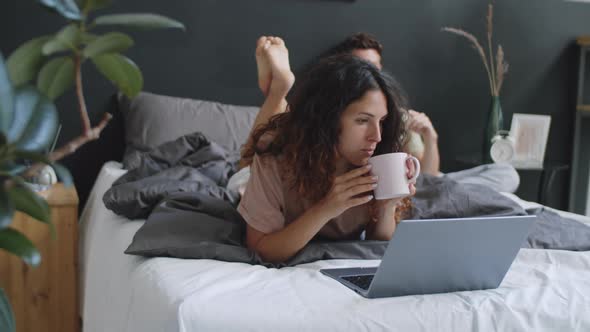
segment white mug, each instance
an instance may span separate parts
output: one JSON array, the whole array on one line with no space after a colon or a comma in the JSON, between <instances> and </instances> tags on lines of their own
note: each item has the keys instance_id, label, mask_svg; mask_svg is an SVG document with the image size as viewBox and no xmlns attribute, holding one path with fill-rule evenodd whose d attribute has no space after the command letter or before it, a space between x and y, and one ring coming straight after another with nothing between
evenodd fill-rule
<instances>
[{"instance_id":1,"label":"white mug","mask_svg":"<svg viewBox=\"0 0 590 332\"><path fill-rule=\"evenodd\" d=\"M420 163L418 159L406 153L401 152L399 153L390 153L372 157L367 162L372 165L371 172L378 177L377 186L374 190L374 197L378 200L396 198L410 195L409 184L415 182L420 173ZM407 177L407 160L411 160L414 164L414 173L410 180Z\"/></svg>"}]
</instances>

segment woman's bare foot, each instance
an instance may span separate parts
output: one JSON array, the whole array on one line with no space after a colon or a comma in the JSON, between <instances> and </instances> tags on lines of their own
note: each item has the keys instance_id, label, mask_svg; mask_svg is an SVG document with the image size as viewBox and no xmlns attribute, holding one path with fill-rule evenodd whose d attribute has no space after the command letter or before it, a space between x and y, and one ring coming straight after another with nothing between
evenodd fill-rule
<instances>
[{"instance_id":1,"label":"woman's bare foot","mask_svg":"<svg viewBox=\"0 0 590 332\"><path fill-rule=\"evenodd\" d=\"M261 37L257 44L256 54L259 77L259 86L266 97L270 93L281 98L285 97L295 81L295 76L291 71L289 62L288 51L283 40L278 37Z\"/></svg>"},{"instance_id":2,"label":"woman's bare foot","mask_svg":"<svg viewBox=\"0 0 590 332\"><path fill-rule=\"evenodd\" d=\"M264 96L267 96L269 91L270 85L272 79L271 68L266 55L265 49L269 48L272 42L269 38L265 36L261 36L257 41L256 45L256 49L255 53L258 72L258 79L259 87L262 92Z\"/></svg>"},{"instance_id":3,"label":"woman's bare foot","mask_svg":"<svg viewBox=\"0 0 590 332\"><path fill-rule=\"evenodd\" d=\"M269 91L277 96L285 97L293 85L295 80L295 77L290 68L288 51L283 40L278 37L271 37L271 46L267 49L268 59L271 68L272 78Z\"/></svg>"}]
</instances>

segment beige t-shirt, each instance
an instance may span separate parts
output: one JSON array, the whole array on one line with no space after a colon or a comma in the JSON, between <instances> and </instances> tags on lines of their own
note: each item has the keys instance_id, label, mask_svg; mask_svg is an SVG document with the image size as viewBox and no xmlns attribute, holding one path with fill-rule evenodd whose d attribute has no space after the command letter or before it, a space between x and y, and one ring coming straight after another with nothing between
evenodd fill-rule
<instances>
[{"instance_id":1,"label":"beige t-shirt","mask_svg":"<svg viewBox=\"0 0 590 332\"><path fill-rule=\"evenodd\" d=\"M278 157L268 156L261 157L255 154L251 168L251 175L240 203L238 207L238 211L249 225L259 231L267 234L279 231L295 220L314 204L299 196L297 192L291 189L289 183L282 175ZM353 239L357 240L370 219L368 205L364 204L349 209L339 216L329 221L318 233L319 237L342 240Z\"/></svg>"}]
</instances>

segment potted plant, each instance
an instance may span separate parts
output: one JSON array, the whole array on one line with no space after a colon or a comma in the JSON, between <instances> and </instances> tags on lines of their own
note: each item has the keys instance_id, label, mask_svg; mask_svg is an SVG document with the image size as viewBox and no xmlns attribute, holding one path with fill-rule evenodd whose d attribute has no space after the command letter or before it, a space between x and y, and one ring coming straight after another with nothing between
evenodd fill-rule
<instances>
[{"instance_id":1,"label":"potted plant","mask_svg":"<svg viewBox=\"0 0 590 332\"><path fill-rule=\"evenodd\" d=\"M0 55L0 248L19 257L28 265L35 266L41 262L40 254L28 238L23 234L10 227L15 211L20 211L52 227L48 203L25 185L24 178L33 174L46 165L51 165L65 186L74 184L68 169L55 162L74 152L85 143L97 139L111 117L107 112L94 128L90 123L85 102L81 67L84 63L92 62L99 72L113 83L119 91L132 98L143 88L143 76L136 64L122 53L133 45L133 38L121 32L95 33L97 27L120 26L143 29L174 28L185 29L182 23L160 15L148 13L114 14L94 16L95 11L108 7L112 0L37 0L41 5L54 11L65 18L69 22L55 34L42 36L29 40L16 49L6 60ZM54 101L71 87L75 87L79 114L82 121L82 134L53 151L46 153L47 149L55 137L58 126L58 116ZM0 288L0 331L15 331L13 314L4 292ZM25 161L34 161L34 165L27 167Z\"/></svg>"},{"instance_id":2,"label":"potted plant","mask_svg":"<svg viewBox=\"0 0 590 332\"><path fill-rule=\"evenodd\" d=\"M72 180L68 171L63 167L48 160L46 156L38 152L47 148L51 142L57 128L58 118L56 108L52 101L39 92L35 87L27 86L15 90L8 78L7 72L2 55L0 54L0 231L0 248L19 257L28 265L35 266L39 264L41 260L39 252L26 236L10 226L15 211L20 211L52 227L49 210L46 201L26 186L21 175L27 169L23 162L25 159L47 164L53 164L54 169L60 174L60 179L66 185L72 185ZM8 301L5 297L4 293L0 288L0 331L14 331L14 322Z\"/></svg>"},{"instance_id":3,"label":"potted plant","mask_svg":"<svg viewBox=\"0 0 590 332\"><path fill-rule=\"evenodd\" d=\"M441 30L458 35L465 38L470 42L481 58L487 74L490 91L491 99L486 122L482 147L483 162L491 162L490 154L491 140L498 132L504 129L503 116L500 99L500 92L509 67L508 63L504 60L504 52L500 43L497 48L495 62L494 64L492 39L493 35L493 5L489 3L487 17L487 36L488 56L475 36L461 29L445 27Z\"/></svg>"}]
</instances>

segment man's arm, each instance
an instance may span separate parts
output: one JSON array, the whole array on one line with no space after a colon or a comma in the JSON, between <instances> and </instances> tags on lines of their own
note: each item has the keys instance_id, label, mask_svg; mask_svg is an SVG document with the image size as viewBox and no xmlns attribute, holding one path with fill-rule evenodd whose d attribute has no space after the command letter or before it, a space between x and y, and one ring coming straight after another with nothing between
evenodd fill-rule
<instances>
[{"instance_id":1,"label":"man's arm","mask_svg":"<svg viewBox=\"0 0 590 332\"><path fill-rule=\"evenodd\" d=\"M413 110L409 110L410 119L408 120L407 129L417 132L422 137L424 144L424 150L422 156L417 156L420 161L422 172L433 175L438 175L440 172L440 158L438 146L438 135L429 118L423 113L417 112Z\"/></svg>"},{"instance_id":2,"label":"man's arm","mask_svg":"<svg viewBox=\"0 0 590 332\"><path fill-rule=\"evenodd\" d=\"M435 132L435 136L423 136L424 144L424 153L420 161L421 165L421 171L428 174L437 176L440 172L440 159L438 145L438 137Z\"/></svg>"}]
</instances>

